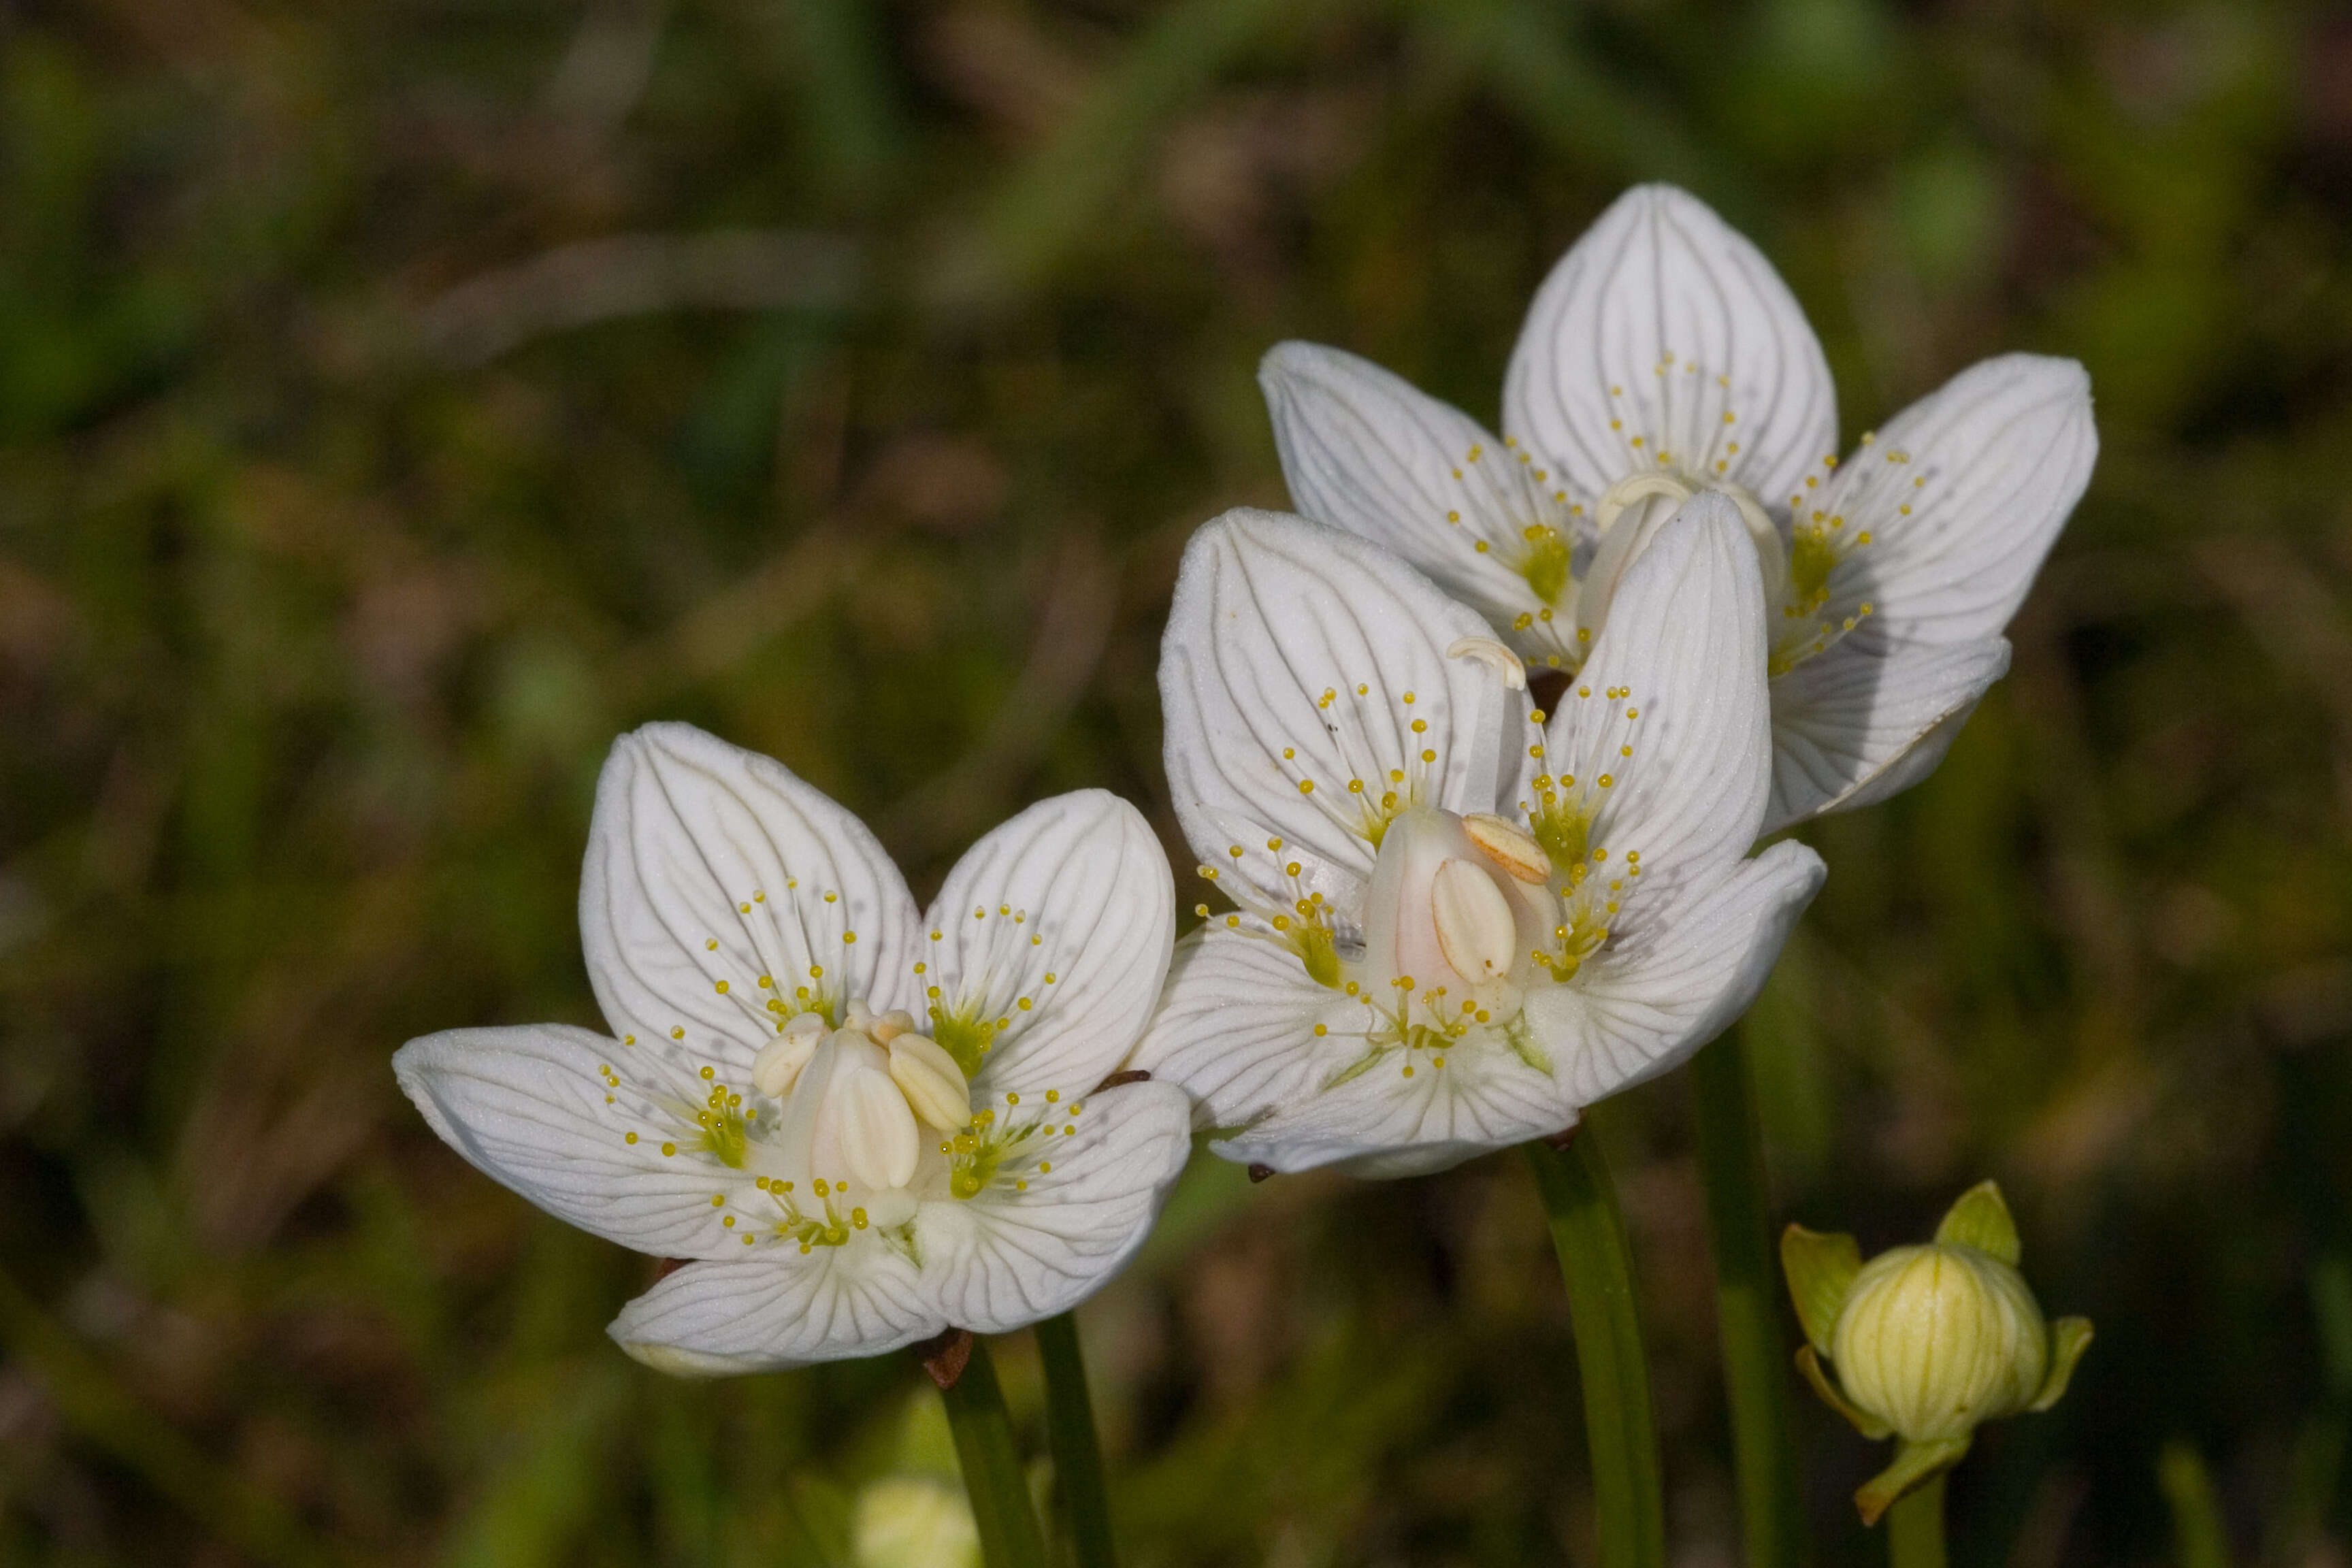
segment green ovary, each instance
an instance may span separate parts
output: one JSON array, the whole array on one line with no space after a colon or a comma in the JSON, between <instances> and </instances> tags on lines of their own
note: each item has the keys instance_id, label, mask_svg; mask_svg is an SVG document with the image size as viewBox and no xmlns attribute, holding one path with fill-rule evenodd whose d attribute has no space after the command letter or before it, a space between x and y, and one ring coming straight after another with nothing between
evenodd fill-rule
<instances>
[{"instance_id":1,"label":"green ovary","mask_svg":"<svg viewBox=\"0 0 2352 1568\"><path fill-rule=\"evenodd\" d=\"M1341 967L1334 936L1329 928L1318 921L1298 925L1288 934L1311 979L1322 986L1336 989L1341 984Z\"/></svg>"},{"instance_id":2,"label":"green ovary","mask_svg":"<svg viewBox=\"0 0 2352 1568\"><path fill-rule=\"evenodd\" d=\"M1559 875L1567 875L1584 863L1589 848L1591 817L1562 802L1556 794L1547 793L1541 804L1531 815L1531 831Z\"/></svg>"},{"instance_id":3,"label":"green ovary","mask_svg":"<svg viewBox=\"0 0 2352 1568\"><path fill-rule=\"evenodd\" d=\"M954 1141L956 1151L951 1157L953 1172L950 1185L955 1197L967 1199L976 1196L993 1181L1003 1154L1003 1148L992 1141L963 1134Z\"/></svg>"},{"instance_id":4,"label":"green ovary","mask_svg":"<svg viewBox=\"0 0 2352 1568\"><path fill-rule=\"evenodd\" d=\"M740 1093L731 1093L722 1086L712 1089L704 1109L697 1113L699 1146L731 1168L741 1169L746 1158L747 1131Z\"/></svg>"},{"instance_id":5,"label":"green ovary","mask_svg":"<svg viewBox=\"0 0 2352 1568\"><path fill-rule=\"evenodd\" d=\"M1542 604L1556 605L1570 582L1570 553L1567 540L1557 531L1546 525L1531 525L1523 531L1528 548L1517 567Z\"/></svg>"},{"instance_id":6,"label":"green ovary","mask_svg":"<svg viewBox=\"0 0 2352 1568\"><path fill-rule=\"evenodd\" d=\"M950 1016L936 1005L932 1010L932 1037L955 1060L968 1080L976 1075L1000 1026L996 1022L979 1018L968 1009Z\"/></svg>"},{"instance_id":7,"label":"green ovary","mask_svg":"<svg viewBox=\"0 0 2352 1568\"><path fill-rule=\"evenodd\" d=\"M1809 615L1828 600L1828 581L1841 556L1826 530L1817 526L1799 529L1791 539L1790 564L1790 601L1786 612L1792 616Z\"/></svg>"}]
</instances>

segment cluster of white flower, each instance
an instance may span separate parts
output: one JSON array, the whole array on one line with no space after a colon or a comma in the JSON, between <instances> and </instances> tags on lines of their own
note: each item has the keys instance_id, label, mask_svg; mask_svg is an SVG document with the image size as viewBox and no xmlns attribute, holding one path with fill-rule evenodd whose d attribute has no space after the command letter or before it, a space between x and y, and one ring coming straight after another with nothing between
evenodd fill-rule
<instances>
[{"instance_id":1,"label":"cluster of white flower","mask_svg":"<svg viewBox=\"0 0 2352 1568\"><path fill-rule=\"evenodd\" d=\"M637 1250L688 1261L621 1312L611 1333L634 1356L675 1373L730 1373L878 1352L958 1328L998 1332L1066 1310L1135 1252L1202 1127L1223 1157L1285 1172L1335 1163L1372 1176L1427 1171L1575 1124L1582 1107L1680 1063L1748 1006L1823 873L1812 850L1759 835L1887 795L1926 774L2009 657L2001 632L2086 481L2095 447L2085 375L2073 362L2010 355L1969 369L1838 459L1833 391L1814 334L1763 256L1692 196L1648 186L1625 195L1565 257L1538 295L1508 371L1501 439L1372 364L1329 348L1281 344L1261 372L1298 516L1234 510L1202 527L1185 553L1160 664L1173 810L1222 905L1172 952L1174 887L1158 842L1134 807L1097 791L1043 801L975 844L925 915L864 825L780 765L682 725L650 725L616 743L600 787L582 886L583 942L609 1035L551 1026L454 1031L411 1042L395 1058L399 1080L438 1134L485 1172L564 1219Z\"/></svg>"}]
</instances>

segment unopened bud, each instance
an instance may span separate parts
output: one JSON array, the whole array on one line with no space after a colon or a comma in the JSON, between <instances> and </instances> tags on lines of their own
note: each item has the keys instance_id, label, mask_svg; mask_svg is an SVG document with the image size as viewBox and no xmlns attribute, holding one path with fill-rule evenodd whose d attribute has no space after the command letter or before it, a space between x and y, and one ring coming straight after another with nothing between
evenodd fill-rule
<instances>
[{"instance_id":1,"label":"unopened bud","mask_svg":"<svg viewBox=\"0 0 2352 1568\"><path fill-rule=\"evenodd\" d=\"M1853 1282L1834 1332L1831 1355L1848 1399L1908 1441L1933 1441L1966 1436L1979 1422L2021 1412L2039 1390L2048 1367L2048 1334L2041 1311L2018 1270L1971 1248L1930 1244L1893 1248L1865 1264Z\"/></svg>"},{"instance_id":2,"label":"unopened bud","mask_svg":"<svg viewBox=\"0 0 2352 1568\"><path fill-rule=\"evenodd\" d=\"M1958 1461L1981 1422L2048 1407L2061 1396L2092 1331L2088 1321L2074 1317L2049 1323L2017 1268L2021 1251L2014 1225L1995 1184L1988 1181L1963 1196L1948 1214L1932 1243L1894 1248L1863 1264L1852 1237L1817 1234L1791 1225L1782 1238L1782 1256L1790 1289L1810 1343L1798 1353L1799 1366L1822 1397L1867 1436L1901 1439L1895 1464L1856 1493L1865 1523L1874 1521L1905 1491ZM1821 1363L1834 1363L1835 1381Z\"/></svg>"}]
</instances>

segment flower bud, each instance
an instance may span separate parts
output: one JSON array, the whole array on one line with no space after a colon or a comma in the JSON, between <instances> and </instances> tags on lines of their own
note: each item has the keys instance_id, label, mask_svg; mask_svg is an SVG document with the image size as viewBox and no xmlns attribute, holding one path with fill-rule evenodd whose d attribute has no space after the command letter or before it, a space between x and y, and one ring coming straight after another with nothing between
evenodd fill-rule
<instances>
[{"instance_id":1,"label":"flower bud","mask_svg":"<svg viewBox=\"0 0 2352 1568\"><path fill-rule=\"evenodd\" d=\"M1971 1248L1931 1244L1895 1247L1869 1261L1853 1279L1833 1333L1831 1355L1848 1400L1909 1441L1931 1441L1965 1436L1980 1421L2017 1414L2033 1399L2047 1372L2048 1333L2039 1307L2017 1269Z\"/></svg>"},{"instance_id":2,"label":"flower bud","mask_svg":"<svg viewBox=\"0 0 2352 1568\"><path fill-rule=\"evenodd\" d=\"M2048 1407L2062 1395L2092 1331L2087 1320L2071 1317L2050 1325L2016 1267L2021 1253L2013 1222L1995 1184L1986 1181L1953 1205L1930 1244L1897 1247L1864 1264L1852 1237L1814 1233L1791 1225L1782 1237L1783 1269L1810 1343L1798 1352L1798 1365L1818 1394L1866 1436L1901 1439L1895 1464L1856 1493L1865 1523L1872 1523L1905 1491L1958 1461L1980 1422ZM1835 1382L1821 1363L1834 1363Z\"/></svg>"}]
</instances>

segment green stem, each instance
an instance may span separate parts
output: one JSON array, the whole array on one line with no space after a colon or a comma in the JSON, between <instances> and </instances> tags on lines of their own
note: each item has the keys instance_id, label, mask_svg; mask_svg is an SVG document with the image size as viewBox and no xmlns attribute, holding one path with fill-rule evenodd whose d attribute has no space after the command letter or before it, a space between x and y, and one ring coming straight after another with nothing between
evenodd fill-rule
<instances>
[{"instance_id":1,"label":"green stem","mask_svg":"<svg viewBox=\"0 0 2352 1568\"><path fill-rule=\"evenodd\" d=\"M1717 1289L1718 1321L1748 1568L1802 1568L1811 1557L1791 1431L1789 1394L1790 1342L1783 1327L1769 1221L1768 1187L1745 1035L1736 1031L1699 1051L1691 1065L1698 1148L1705 1184Z\"/></svg>"},{"instance_id":2,"label":"green stem","mask_svg":"<svg viewBox=\"0 0 2352 1568\"><path fill-rule=\"evenodd\" d=\"M1045 1373L1049 1439L1067 1533L1078 1568L1116 1568L1116 1552L1103 1466L1075 1313L1065 1312L1037 1322L1034 1331Z\"/></svg>"},{"instance_id":3,"label":"green stem","mask_svg":"<svg viewBox=\"0 0 2352 1568\"><path fill-rule=\"evenodd\" d=\"M1946 1568L1945 1507L1946 1474L1939 1472L1895 1501L1886 1516L1890 1568Z\"/></svg>"},{"instance_id":4,"label":"green stem","mask_svg":"<svg viewBox=\"0 0 2352 1568\"><path fill-rule=\"evenodd\" d=\"M1626 1237L1614 1190L1597 1139L1588 1126L1562 1151L1540 1142L1524 1145L1545 1207L1569 1297L1598 1514L1601 1568L1662 1568L1665 1557L1660 1464Z\"/></svg>"},{"instance_id":5,"label":"green stem","mask_svg":"<svg viewBox=\"0 0 2352 1568\"><path fill-rule=\"evenodd\" d=\"M1028 1494L1026 1480L998 1380L985 1342L975 1338L960 1378L941 1394L987 1568L1045 1568L1046 1557L1041 1531Z\"/></svg>"}]
</instances>

